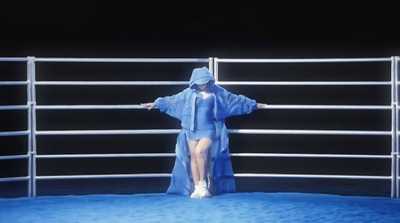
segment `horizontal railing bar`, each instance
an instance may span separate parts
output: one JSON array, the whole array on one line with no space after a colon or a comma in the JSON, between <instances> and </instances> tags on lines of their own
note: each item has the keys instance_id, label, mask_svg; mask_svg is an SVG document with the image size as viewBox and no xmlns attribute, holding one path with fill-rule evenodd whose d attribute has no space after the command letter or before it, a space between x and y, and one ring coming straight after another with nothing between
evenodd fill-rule
<instances>
[{"instance_id":1,"label":"horizontal railing bar","mask_svg":"<svg viewBox=\"0 0 400 223\"><path fill-rule=\"evenodd\" d=\"M154 63L170 63L191 62L202 62L206 63L209 62L209 58L45 58L41 57L43 58L35 58L36 63L37 62L141 62L145 63L149 62Z\"/></svg>"},{"instance_id":2,"label":"horizontal railing bar","mask_svg":"<svg viewBox=\"0 0 400 223\"><path fill-rule=\"evenodd\" d=\"M370 158L375 159L373 158L380 159L390 159L393 157L390 155L368 155L348 154L304 154L284 153L231 153L230 155L233 157L283 157L304 158Z\"/></svg>"},{"instance_id":3,"label":"horizontal railing bar","mask_svg":"<svg viewBox=\"0 0 400 223\"><path fill-rule=\"evenodd\" d=\"M277 130L255 129L231 129L227 132L235 134L294 134L327 135L392 135L392 131L370 131L332 130ZM67 130L45 131L37 131L35 135L118 135L141 134L177 134L182 130L178 129L158 129L146 130L143 129L139 130Z\"/></svg>"},{"instance_id":4,"label":"horizontal railing bar","mask_svg":"<svg viewBox=\"0 0 400 223\"><path fill-rule=\"evenodd\" d=\"M376 85L385 85L390 86L392 82L374 82L370 81L360 82L345 82L313 81L218 81L217 84L222 85L249 85L253 86L258 85L280 85L291 86L289 85L298 86L313 86L336 86L340 85L345 86L352 86L363 85L367 86ZM187 85L190 83L187 81L39 81L34 83L37 85L68 85L91 86L129 86L156 85Z\"/></svg>"},{"instance_id":5,"label":"horizontal railing bar","mask_svg":"<svg viewBox=\"0 0 400 223\"><path fill-rule=\"evenodd\" d=\"M9 155L5 156L0 156L0 160L6 160L21 159L25 159L31 157L28 155Z\"/></svg>"},{"instance_id":6,"label":"horizontal railing bar","mask_svg":"<svg viewBox=\"0 0 400 223\"><path fill-rule=\"evenodd\" d=\"M346 154L293 154L287 153L283 154L277 153L232 153L231 156L234 157L279 157L316 158L363 158L390 159L393 157L389 155L368 155ZM53 159L61 158L59 159L70 158L125 158L148 157L176 157L175 153L138 153L134 154L71 154L49 155L37 155L36 158L41 159ZM24 158L30 157L25 155ZM1 155L0 159L2 159Z\"/></svg>"},{"instance_id":7,"label":"horizontal railing bar","mask_svg":"<svg viewBox=\"0 0 400 223\"><path fill-rule=\"evenodd\" d=\"M24 105L17 105L5 106L1 106L0 104L0 110L26 110L30 108L30 106Z\"/></svg>"},{"instance_id":8,"label":"horizontal railing bar","mask_svg":"<svg viewBox=\"0 0 400 223\"><path fill-rule=\"evenodd\" d=\"M340 62L390 62L392 58L389 57L385 58L337 58L315 59L311 59L313 58L307 59L231 59L215 58L215 60L219 63L319 63Z\"/></svg>"},{"instance_id":9,"label":"horizontal railing bar","mask_svg":"<svg viewBox=\"0 0 400 223\"><path fill-rule=\"evenodd\" d=\"M325 175L305 174L268 174L248 173L235 173L234 176L237 177L261 177L265 178L269 177L286 178L312 178L339 179L357 179L376 180L390 180L393 178L390 176L372 176L352 175Z\"/></svg>"},{"instance_id":10,"label":"horizontal railing bar","mask_svg":"<svg viewBox=\"0 0 400 223\"><path fill-rule=\"evenodd\" d=\"M149 173L147 174L115 174L95 175L70 175L50 176L36 176L36 180L53 180L72 179L94 179L115 178L146 178L167 177L171 177L171 173Z\"/></svg>"},{"instance_id":11,"label":"horizontal railing bar","mask_svg":"<svg viewBox=\"0 0 400 223\"><path fill-rule=\"evenodd\" d=\"M337 86L339 85L346 86L367 85L365 86L372 85L386 85L390 86L392 82L388 81L217 81L216 84L221 85L249 85L253 86L258 85L270 85L274 86L278 85L281 86L283 85L287 86L291 85L296 86L313 86L311 85L320 86Z\"/></svg>"},{"instance_id":12,"label":"horizontal railing bar","mask_svg":"<svg viewBox=\"0 0 400 223\"><path fill-rule=\"evenodd\" d=\"M251 129L230 129L228 133L241 134L305 134L328 135L390 135L393 134L389 131L357 131L325 130L273 130ZM68 130L46 131L37 131L37 135L108 135L139 134L176 134L180 132L180 129L156 129L152 130Z\"/></svg>"},{"instance_id":13,"label":"horizontal railing bar","mask_svg":"<svg viewBox=\"0 0 400 223\"><path fill-rule=\"evenodd\" d=\"M27 85L30 83L27 81L0 81L0 85L2 86L9 85Z\"/></svg>"},{"instance_id":14,"label":"horizontal railing bar","mask_svg":"<svg viewBox=\"0 0 400 223\"><path fill-rule=\"evenodd\" d=\"M267 105L267 107L259 109L340 109L347 110L345 109L352 110L391 110L393 106L387 105Z\"/></svg>"},{"instance_id":15,"label":"horizontal railing bar","mask_svg":"<svg viewBox=\"0 0 400 223\"><path fill-rule=\"evenodd\" d=\"M69 158L131 158L152 157L176 157L175 153L139 153L135 154L71 154L51 155L37 155L36 158L41 159L53 159L62 158L60 159Z\"/></svg>"},{"instance_id":16,"label":"horizontal railing bar","mask_svg":"<svg viewBox=\"0 0 400 223\"><path fill-rule=\"evenodd\" d=\"M34 60L40 62L209 62L209 58L49 58L39 57ZM390 62L392 58L342 58L310 59L233 59L215 58L216 62L227 63L287 63L320 62ZM0 61L4 61L27 62L28 58L23 57L0 57Z\"/></svg>"},{"instance_id":17,"label":"horizontal railing bar","mask_svg":"<svg viewBox=\"0 0 400 223\"><path fill-rule=\"evenodd\" d=\"M351 175L327 175L305 174L268 174L246 173L237 173L233 175L236 177L267 177L290 178L319 178L324 179L322 178L329 179L358 179L379 180L389 180L393 178L390 176L373 176ZM48 176L37 176L35 180L53 180L74 179L93 179L116 178L146 178L167 177L171 177L171 173L150 173L148 174L120 174L86 175L70 175Z\"/></svg>"},{"instance_id":18,"label":"horizontal railing bar","mask_svg":"<svg viewBox=\"0 0 400 223\"><path fill-rule=\"evenodd\" d=\"M269 105L264 108L259 109L337 109L360 110L389 110L393 107L389 105L355 105L357 106L349 105ZM149 108L139 105L37 105L36 109L50 110L67 109L65 110L72 109L147 109ZM1 106L0 109L1 111Z\"/></svg>"},{"instance_id":19,"label":"horizontal railing bar","mask_svg":"<svg viewBox=\"0 0 400 223\"><path fill-rule=\"evenodd\" d=\"M27 181L31 178L28 176L24 177L12 177L4 178L0 178L0 182L7 182L22 181Z\"/></svg>"},{"instance_id":20,"label":"horizontal railing bar","mask_svg":"<svg viewBox=\"0 0 400 223\"><path fill-rule=\"evenodd\" d=\"M38 131L37 130L36 135L128 135L133 134L131 135L140 134L178 134L180 131L180 129L155 129L153 130L68 130L62 131L64 130L54 131Z\"/></svg>"},{"instance_id":21,"label":"horizontal railing bar","mask_svg":"<svg viewBox=\"0 0 400 223\"><path fill-rule=\"evenodd\" d=\"M42 110L60 110L66 109L64 110L83 109L147 109L149 108L139 105L40 105L35 107L37 108L35 109Z\"/></svg>"},{"instance_id":22,"label":"horizontal railing bar","mask_svg":"<svg viewBox=\"0 0 400 223\"><path fill-rule=\"evenodd\" d=\"M29 131L12 131L10 132L0 132L0 136L19 136L28 135L30 134Z\"/></svg>"},{"instance_id":23,"label":"horizontal railing bar","mask_svg":"<svg viewBox=\"0 0 400 223\"><path fill-rule=\"evenodd\" d=\"M0 57L0 61L3 62L27 62L28 60L28 58L24 57Z\"/></svg>"},{"instance_id":24,"label":"horizontal railing bar","mask_svg":"<svg viewBox=\"0 0 400 223\"><path fill-rule=\"evenodd\" d=\"M393 133L390 131L354 131L346 130L348 131L340 130L273 130L253 129L232 129L227 131L229 131L229 133L238 134L296 134L317 135L390 135Z\"/></svg>"},{"instance_id":25,"label":"horizontal railing bar","mask_svg":"<svg viewBox=\"0 0 400 223\"><path fill-rule=\"evenodd\" d=\"M49 85L47 86L55 85L59 86L61 85L65 85L92 86L129 86L156 85L187 85L190 83L187 81L39 81L34 83L37 85Z\"/></svg>"}]
</instances>

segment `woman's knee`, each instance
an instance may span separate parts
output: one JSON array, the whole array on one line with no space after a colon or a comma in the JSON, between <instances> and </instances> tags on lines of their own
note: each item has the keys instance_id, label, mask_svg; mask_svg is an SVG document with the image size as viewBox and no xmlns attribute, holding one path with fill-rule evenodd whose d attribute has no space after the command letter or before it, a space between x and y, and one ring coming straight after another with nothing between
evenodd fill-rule
<instances>
[{"instance_id":1,"label":"woman's knee","mask_svg":"<svg viewBox=\"0 0 400 223\"><path fill-rule=\"evenodd\" d=\"M200 148L196 148L195 155L196 153L196 157L201 158L205 157L206 153L206 151L207 149Z\"/></svg>"},{"instance_id":2,"label":"woman's knee","mask_svg":"<svg viewBox=\"0 0 400 223\"><path fill-rule=\"evenodd\" d=\"M192 151L190 152L191 162L196 162L197 158L197 153L195 149L194 151Z\"/></svg>"}]
</instances>

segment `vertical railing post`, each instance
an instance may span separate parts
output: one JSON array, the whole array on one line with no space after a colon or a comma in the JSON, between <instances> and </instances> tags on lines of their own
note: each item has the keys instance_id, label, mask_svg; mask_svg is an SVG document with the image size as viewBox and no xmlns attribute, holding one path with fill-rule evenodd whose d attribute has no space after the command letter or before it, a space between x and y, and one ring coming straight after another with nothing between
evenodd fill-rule
<instances>
[{"instance_id":1,"label":"vertical railing post","mask_svg":"<svg viewBox=\"0 0 400 223\"><path fill-rule=\"evenodd\" d=\"M29 143L29 166L28 168L30 180L29 181L29 197L36 197L36 154L37 156L36 149L36 86L35 61L35 57L28 57L28 70L29 86L28 101L30 107L29 110L29 130L30 132L28 145Z\"/></svg>"},{"instance_id":2,"label":"vertical railing post","mask_svg":"<svg viewBox=\"0 0 400 223\"><path fill-rule=\"evenodd\" d=\"M213 61L214 65L214 71L213 75L214 73L214 77L216 81L217 84L219 82L218 69L218 64L217 60L218 62L218 57L214 57Z\"/></svg>"},{"instance_id":3,"label":"vertical railing post","mask_svg":"<svg viewBox=\"0 0 400 223\"><path fill-rule=\"evenodd\" d=\"M397 88L398 88L397 84L396 61L396 57L391 57L391 95L392 117L392 145L391 154L392 158L391 167L391 197L393 198L397 196L396 193L398 181L397 183L397 154L398 140L398 136L397 132L398 128L397 123L398 125L398 111L397 107L398 95Z\"/></svg>"},{"instance_id":4,"label":"vertical railing post","mask_svg":"<svg viewBox=\"0 0 400 223\"><path fill-rule=\"evenodd\" d=\"M209 57L209 70L213 75L214 73L214 61L213 57Z\"/></svg>"},{"instance_id":5,"label":"vertical railing post","mask_svg":"<svg viewBox=\"0 0 400 223\"><path fill-rule=\"evenodd\" d=\"M398 57L392 57L392 68L394 73L395 79L395 91L396 107L397 105L396 112L396 145L393 157L395 164L395 170L394 168L395 174L394 173L395 183L395 187L396 198L399 198L400 194L399 189L400 182L399 181L399 153L399 135L398 137L399 115L398 103L399 101L398 96L398 92L399 70L398 65L399 67L399 59L400 57L396 56Z\"/></svg>"},{"instance_id":6,"label":"vertical railing post","mask_svg":"<svg viewBox=\"0 0 400 223\"><path fill-rule=\"evenodd\" d=\"M28 83L27 88L27 106L29 106L28 110L27 119L28 120L27 127L29 132L28 139L28 147L27 151L28 159L28 168L27 173L29 178L28 183L28 197L32 197L32 154L32 132L33 134L32 127L32 93L32 74L31 65L32 61L30 57L28 57L27 66L27 79Z\"/></svg>"}]
</instances>

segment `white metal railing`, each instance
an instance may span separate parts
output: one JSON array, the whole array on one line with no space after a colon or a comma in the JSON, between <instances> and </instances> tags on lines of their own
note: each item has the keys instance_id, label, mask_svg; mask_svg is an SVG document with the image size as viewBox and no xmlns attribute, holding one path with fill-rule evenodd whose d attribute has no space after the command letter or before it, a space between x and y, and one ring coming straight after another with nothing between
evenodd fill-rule
<instances>
[{"instance_id":1,"label":"white metal railing","mask_svg":"<svg viewBox=\"0 0 400 223\"><path fill-rule=\"evenodd\" d=\"M37 85L78 85L89 86L87 85L96 86L130 86L141 85L139 86L146 85L187 85L190 83L187 81L39 81L34 84Z\"/></svg>"},{"instance_id":2,"label":"white metal railing","mask_svg":"<svg viewBox=\"0 0 400 223\"><path fill-rule=\"evenodd\" d=\"M209 63L211 58L36 58L35 61L38 62L85 62L85 63L89 62L112 63L191 63L189 62L198 63Z\"/></svg>"},{"instance_id":3,"label":"white metal railing","mask_svg":"<svg viewBox=\"0 0 400 223\"><path fill-rule=\"evenodd\" d=\"M347 154L306 154L296 153L297 154L290 153L233 153L229 155L235 157L278 157L299 158L363 158L370 159L368 158L386 159L390 159L392 155L367 155Z\"/></svg>"},{"instance_id":4,"label":"white metal railing","mask_svg":"<svg viewBox=\"0 0 400 223\"><path fill-rule=\"evenodd\" d=\"M391 59L387 57L383 58L339 58L309 59L256 59L227 59L217 58L216 62L219 63L333 63L342 62L340 63L347 62L391 62Z\"/></svg>"},{"instance_id":5,"label":"white metal railing","mask_svg":"<svg viewBox=\"0 0 400 223\"><path fill-rule=\"evenodd\" d=\"M399 57L392 57L390 58L352 58L330 59L226 59L214 58L214 62L215 76L219 85L252 85L267 86L335 86L339 85L344 86L369 86L373 85L382 86L391 86L391 104L379 106L371 105L274 105L268 106L268 109L339 109L358 110L362 109L371 110L391 110L391 131L370 131L312 130L251 130L247 129L241 130L231 130L230 133L247 134L302 134L325 135L386 135L392 137L391 154L383 156L365 155L355 155L333 154L329 155L313 154L256 154L245 154L245 156L270 157L277 157L340 158L360 158L383 159L391 159L392 163L391 172L391 176L357 176L335 175L274 174L264 174L236 173L235 177L276 177L299 178L325 178L336 179L340 178L347 179L374 179L391 180L391 197L399 197L399 178L398 137L398 67L398 63ZM391 81L296 81L220 81L218 70L218 65L222 63L341 63L343 62L347 63L352 62L391 62ZM233 154L233 156L240 156L243 154Z\"/></svg>"},{"instance_id":6,"label":"white metal railing","mask_svg":"<svg viewBox=\"0 0 400 223\"><path fill-rule=\"evenodd\" d=\"M162 130L92 130L70 131L36 131L36 128L33 128L33 156L35 161L38 159L65 158L78 158L77 156L85 157L85 154L65 155L43 155L37 154L36 143L36 136L45 135L115 135L160 134L178 134L179 130L170 129ZM207 63L211 72L213 72L213 62L212 58L196 58L192 59L168 58L118 58L114 59L104 58L35 58L35 62L85 62L138 63ZM33 92L36 86L51 86L68 85L91 86L123 86L158 85L187 85L189 81L35 81L35 75L33 75ZM59 176L36 176L36 165L32 165L32 196L36 196L36 180L43 180L70 179L117 178L132 178L155 177L171 177L170 173L148 174L122 174L100 175L81 175ZM58 105L49 105L47 106L37 105L35 96L31 99L34 105L33 110L34 114L37 110L82 109L144 109L144 107L139 105L74 105L70 106ZM105 154L93 154L88 157L95 158L137 157L169 157L169 154L113 154L109 155ZM35 118L32 123L36 124Z\"/></svg>"},{"instance_id":7,"label":"white metal railing","mask_svg":"<svg viewBox=\"0 0 400 223\"><path fill-rule=\"evenodd\" d=\"M32 196L32 180L31 169L32 165L31 146L30 140L31 136L31 124L30 126L32 116L31 113L30 99L31 97L31 85L30 76L28 72L27 77L28 77L27 81L0 81L0 86L27 86L26 92L27 92L27 105L4 105L0 106L0 110L27 110L28 121L27 126L27 130L22 131L18 131L0 132L0 137L19 136L28 136L28 146L26 155L12 155L0 156L0 162L3 160L26 159L28 163L27 176L18 177L14 177L0 178L0 182L28 181L28 196ZM16 58L2 57L0 59L0 63L5 62L24 62L28 64L29 58ZM27 69L29 73L29 65L27 65Z\"/></svg>"},{"instance_id":8,"label":"white metal railing","mask_svg":"<svg viewBox=\"0 0 400 223\"><path fill-rule=\"evenodd\" d=\"M0 136L28 136L28 144L27 155L0 156L0 160L13 159L28 159L28 176L20 177L0 178L0 182L21 181L28 181L28 196L36 196L36 180L117 178L171 177L171 173L137 174L76 175L62 176L36 176L36 159L94 158L148 157L174 157L175 153L146 153L124 154L77 154L45 155L37 154L36 136L45 135L121 135L144 134L178 134L180 129L151 129L129 130L99 130L37 131L36 124L36 110L45 110L108 109L146 109L139 105L38 105L36 101L36 86L59 86L63 85L102 86L107 85L111 86L160 85L187 85L189 81L36 81L35 63L59 62L129 63L208 63L209 68L216 78L216 83L220 85L299 86L373 86L391 86L391 105L268 105L268 109L329 109L352 110L392 110L392 127L391 131L312 130L237 129L229 129L230 134L277 134L320 135L363 135L368 136L373 135L392 136L392 153L385 155L334 154L262 153L232 153L232 157L276 157L287 158L291 157L304 158L338 158L361 159L392 159L391 176L373 176L302 174L277 174L235 173L234 177L269 177L292 178L355 179L391 180L391 197L399 197L399 169L398 126L398 69L399 57L381 58L354 58L332 59L230 59L210 58L179 59L159 58L42 58L28 57L26 58L0 58L0 62L9 62L14 61L27 63L27 81L2 81L0 85L27 85L27 105L0 106L0 110L28 110L28 124L27 131L0 132ZM218 67L219 63L340 63L342 62L348 63L355 62L390 62L392 67L391 72L392 81L256 81L219 81Z\"/></svg>"},{"instance_id":9,"label":"white metal railing","mask_svg":"<svg viewBox=\"0 0 400 223\"><path fill-rule=\"evenodd\" d=\"M362 81L358 82L350 81L218 81L217 83L220 85L249 85L253 86L262 85L283 86L340 86L338 85L345 86L349 86L366 85L364 86L373 85L385 85L390 86L392 82L383 81L379 82L369 81Z\"/></svg>"}]
</instances>

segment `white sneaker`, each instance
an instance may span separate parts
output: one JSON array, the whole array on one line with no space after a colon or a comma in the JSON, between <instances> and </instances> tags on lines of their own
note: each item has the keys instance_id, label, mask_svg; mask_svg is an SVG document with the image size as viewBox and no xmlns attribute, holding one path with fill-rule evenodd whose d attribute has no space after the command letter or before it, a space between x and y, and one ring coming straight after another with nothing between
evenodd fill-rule
<instances>
[{"instance_id":1,"label":"white sneaker","mask_svg":"<svg viewBox=\"0 0 400 223\"><path fill-rule=\"evenodd\" d=\"M190 198L200 198L200 193L199 195L200 189L200 187L196 185L195 186L195 190L194 191L190 196Z\"/></svg>"},{"instance_id":2,"label":"white sneaker","mask_svg":"<svg viewBox=\"0 0 400 223\"><path fill-rule=\"evenodd\" d=\"M205 181L200 181L199 184L199 198L206 198L211 197L211 195L208 190L207 185Z\"/></svg>"}]
</instances>

